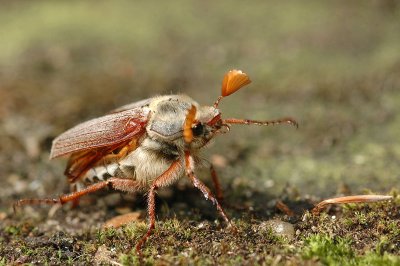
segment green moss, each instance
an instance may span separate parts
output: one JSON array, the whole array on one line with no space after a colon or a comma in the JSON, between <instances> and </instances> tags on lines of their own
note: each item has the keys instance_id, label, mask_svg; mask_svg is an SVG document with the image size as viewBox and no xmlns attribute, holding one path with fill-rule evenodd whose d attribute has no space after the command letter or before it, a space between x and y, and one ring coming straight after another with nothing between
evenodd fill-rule
<instances>
[{"instance_id":1,"label":"green moss","mask_svg":"<svg viewBox=\"0 0 400 266\"><path fill-rule=\"evenodd\" d=\"M2 259L0 256L0 266L4 266L9 265L9 264L6 258L3 257Z\"/></svg>"},{"instance_id":2,"label":"green moss","mask_svg":"<svg viewBox=\"0 0 400 266\"><path fill-rule=\"evenodd\" d=\"M380 246L385 244L383 240L374 251L370 251L363 255L357 255L354 248L352 248L352 240L336 236L332 237L325 235L316 234L309 237L305 241L302 253L302 257L307 260L311 259L320 261L323 265L398 265L400 262L399 256L393 255L382 251Z\"/></svg>"},{"instance_id":3,"label":"green moss","mask_svg":"<svg viewBox=\"0 0 400 266\"><path fill-rule=\"evenodd\" d=\"M123 234L128 238L133 239L137 239L147 232L148 228L148 226L144 223L142 222L138 223L134 222L136 223L131 223L127 225L122 228Z\"/></svg>"},{"instance_id":4,"label":"green moss","mask_svg":"<svg viewBox=\"0 0 400 266\"><path fill-rule=\"evenodd\" d=\"M400 265L400 257L395 255L386 253L380 254L376 252L369 252L362 256L357 259L358 265L375 265L379 266L388 265Z\"/></svg>"},{"instance_id":5,"label":"green moss","mask_svg":"<svg viewBox=\"0 0 400 266\"><path fill-rule=\"evenodd\" d=\"M19 235L20 233L20 228L16 226L6 226L8 227L4 228L4 231L9 234L14 235Z\"/></svg>"},{"instance_id":6,"label":"green moss","mask_svg":"<svg viewBox=\"0 0 400 266\"><path fill-rule=\"evenodd\" d=\"M132 265L138 265L140 260L139 259L138 254L137 256L136 251L132 251L131 253L120 255L119 260L121 264L129 266Z\"/></svg>"},{"instance_id":7,"label":"green moss","mask_svg":"<svg viewBox=\"0 0 400 266\"><path fill-rule=\"evenodd\" d=\"M97 232L97 239L98 243L103 244L107 242L107 240L111 239L116 236L117 232L117 229L110 227L112 228L103 229L99 229Z\"/></svg>"},{"instance_id":8,"label":"green moss","mask_svg":"<svg viewBox=\"0 0 400 266\"><path fill-rule=\"evenodd\" d=\"M304 248L302 252L302 257L305 259L317 259L324 264L333 265L355 265L355 255L353 250L351 247L351 240L339 237L331 237L327 235L323 235L317 234L318 235L313 235L305 239Z\"/></svg>"}]
</instances>

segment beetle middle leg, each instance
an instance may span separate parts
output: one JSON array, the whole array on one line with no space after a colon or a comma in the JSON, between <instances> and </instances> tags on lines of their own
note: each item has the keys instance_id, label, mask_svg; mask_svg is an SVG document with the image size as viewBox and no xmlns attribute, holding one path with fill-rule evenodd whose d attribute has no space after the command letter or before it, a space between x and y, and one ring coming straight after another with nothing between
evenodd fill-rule
<instances>
[{"instance_id":1,"label":"beetle middle leg","mask_svg":"<svg viewBox=\"0 0 400 266\"><path fill-rule=\"evenodd\" d=\"M148 207L149 225L148 229L146 233L139 241L136 246L136 251L140 254L141 248L146 241L152 233L155 227L155 223L156 219L155 214L155 196L156 190L160 187L164 187L169 185L176 180L182 167L179 159L173 163L171 165L166 171L155 179L152 184L149 190L148 195Z\"/></svg>"}]
</instances>

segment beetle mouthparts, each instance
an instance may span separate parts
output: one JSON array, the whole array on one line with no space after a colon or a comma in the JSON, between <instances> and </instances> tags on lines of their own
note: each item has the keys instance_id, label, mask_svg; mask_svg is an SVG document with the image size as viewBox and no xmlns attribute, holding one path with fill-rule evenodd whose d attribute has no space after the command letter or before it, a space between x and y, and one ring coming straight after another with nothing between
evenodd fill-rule
<instances>
[{"instance_id":1,"label":"beetle mouthparts","mask_svg":"<svg viewBox=\"0 0 400 266\"><path fill-rule=\"evenodd\" d=\"M222 124L221 127L215 132L222 134L228 133L230 130L230 125L228 124Z\"/></svg>"}]
</instances>

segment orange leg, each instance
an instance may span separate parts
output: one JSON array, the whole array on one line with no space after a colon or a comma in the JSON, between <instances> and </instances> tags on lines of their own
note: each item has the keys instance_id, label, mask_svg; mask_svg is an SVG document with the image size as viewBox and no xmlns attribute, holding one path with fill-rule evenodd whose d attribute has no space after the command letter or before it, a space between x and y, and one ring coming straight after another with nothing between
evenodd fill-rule
<instances>
[{"instance_id":1,"label":"orange leg","mask_svg":"<svg viewBox=\"0 0 400 266\"><path fill-rule=\"evenodd\" d=\"M149 190L148 195L148 207L149 225L148 229L146 233L139 241L136 246L136 251L141 255L141 249L144 244L152 233L155 227L155 223L156 219L155 214L155 195L157 188L167 186L171 184L177 177L182 166L179 160L177 160L162 174L154 180Z\"/></svg>"},{"instance_id":2,"label":"orange leg","mask_svg":"<svg viewBox=\"0 0 400 266\"><path fill-rule=\"evenodd\" d=\"M230 222L221 206L216 198L212 193L209 188L194 175L194 164L192 156L191 156L189 151L185 151L185 159L186 173L187 175L190 179L195 187L199 189L203 194L205 198L209 200L214 204L221 215L228 224L233 227L233 226Z\"/></svg>"},{"instance_id":3,"label":"orange leg","mask_svg":"<svg viewBox=\"0 0 400 266\"><path fill-rule=\"evenodd\" d=\"M74 203L78 201L80 197L94 192L107 187L117 190L128 192L135 192L143 188L141 184L135 180L127 179L115 178L111 178L106 181L99 182L89 186L84 189L69 194L63 195L58 198L48 199L22 199L17 201L14 205L14 211L19 207L25 205L48 204L64 204L71 201Z\"/></svg>"},{"instance_id":4,"label":"orange leg","mask_svg":"<svg viewBox=\"0 0 400 266\"><path fill-rule=\"evenodd\" d=\"M77 199L72 202L72 204L71 208L73 209L79 206L80 200L78 197ZM72 192L76 192L77 190L77 185L75 184L71 185L70 186L70 191Z\"/></svg>"},{"instance_id":5,"label":"orange leg","mask_svg":"<svg viewBox=\"0 0 400 266\"><path fill-rule=\"evenodd\" d=\"M222 202L224 197L223 196L223 192L220 184L219 179L215 170L214 166L211 163L210 168L211 176L215 189L216 193L216 197L218 201Z\"/></svg>"}]
</instances>

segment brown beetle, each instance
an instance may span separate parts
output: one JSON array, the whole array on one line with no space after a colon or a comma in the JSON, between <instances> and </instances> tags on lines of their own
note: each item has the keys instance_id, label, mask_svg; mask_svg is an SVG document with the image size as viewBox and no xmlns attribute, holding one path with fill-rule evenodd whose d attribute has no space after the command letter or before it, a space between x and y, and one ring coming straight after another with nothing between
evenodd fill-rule
<instances>
[{"instance_id":1,"label":"brown beetle","mask_svg":"<svg viewBox=\"0 0 400 266\"><path fill-rule=\"evenodd\" d=\"M222 119L218 104L222 98L231 94L251 82L246 74L238 70L230 70L224 77L222 85L222 93L213 106L201 106L186 95L171 95L155 97L124 106L115 110L107 115L87 121L74 127L57 137L53 142L50 159L66 155L70 155L65 174L73 188L73 192L54 199L21 199L14 206L19 206L27 204L63 204L69 202L77 203L80 197L107 187L116 190L127 192L147 191L148 204L149 227L147 232L138 243L136 247L138 251L151 234L155 224L155 192L157 188L171 185L184 175L188 176L194 186L200 190L208 200L212 201L226 222L230 224L228 219L217 199L223 195L215 172L211 164L206 161L210 166L212 179L216 188L217 198L213 195L208 187L195 176L194 171L196 164L204 160L198 156L199 150L218 134L227 132L232 124L238 124L273 125L283 123L287 123L298 127L297 122L293 119L289 118L267 121L262 121L239 119Z\"/></svg>"}]
</instances>

